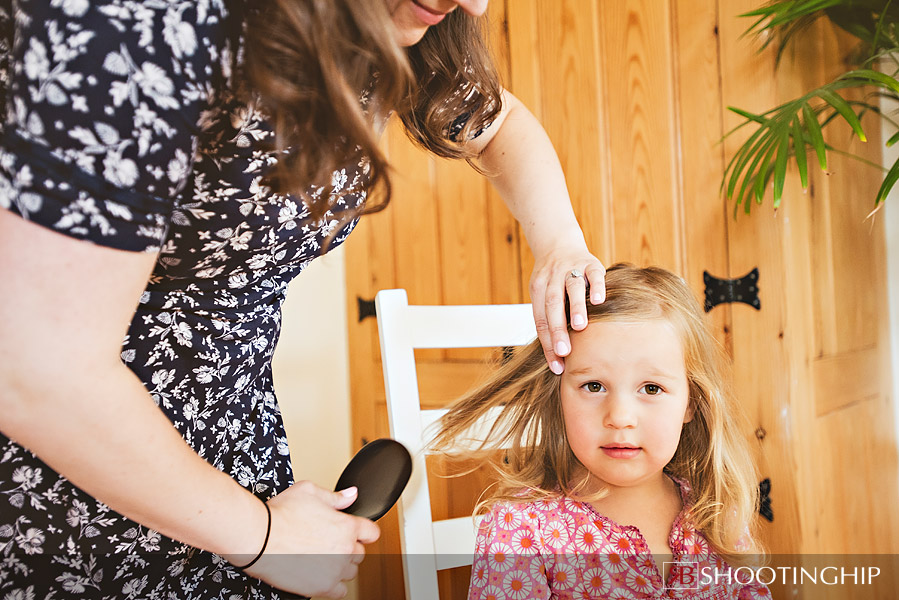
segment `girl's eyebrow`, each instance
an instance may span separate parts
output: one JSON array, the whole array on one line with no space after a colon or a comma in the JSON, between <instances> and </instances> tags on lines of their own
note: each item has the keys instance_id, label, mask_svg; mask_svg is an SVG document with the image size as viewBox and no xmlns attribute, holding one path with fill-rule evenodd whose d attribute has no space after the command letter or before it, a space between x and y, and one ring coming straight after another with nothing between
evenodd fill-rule
<instances>
[{"instance_id":1,"label":"girl's eyebrow","mask_svg":"<svg viewBox=\"0 0 899 600\"><path fill-rule=\"evenodd\" d=\"M673 373L669 371L657 369L650 369L647 375L651 378L677 379L679 378L679 373Z\"/></svg>"},{"instance_id":2,"label":"girl's eyebrow","mask_svg":"<svg viewBox=\"0 0 899 600\"><path fill-rule=\"evenodd\" d=\"M645 378L652 379L666 380L670 381L679 379L679 374L657 369L649 369ZM580 376L592 373L594 369L594 367L590 365L589 365L578 368L570 369L566 369L566 372L571 376Z\"/></svg>"},{"instance_id":3,"label":"girl's eyebrow","mask_svg":"<svg viewBox=\"0 0 899 600\"><path fill-rule=\"evenodd\" d=\"M591 366L587 366L579 368L568 370L567 371L570 375L574 376L579 375L583 375L591 372L592 370Z\"/></svg>"}]
</instances>

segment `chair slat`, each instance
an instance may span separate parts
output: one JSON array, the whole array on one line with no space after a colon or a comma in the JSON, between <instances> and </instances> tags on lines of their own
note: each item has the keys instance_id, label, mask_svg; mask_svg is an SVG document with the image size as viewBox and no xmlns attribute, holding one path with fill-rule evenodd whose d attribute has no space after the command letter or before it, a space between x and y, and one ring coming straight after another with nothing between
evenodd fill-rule
<instances>
[{"instance_id":1,"label":"chair slat","mask_svg":"<svg viewBox=\"0 0 899 600\"><path fill-rule=\"evenodd\" d=\"M476 531L475 523L471 516L445 520L437 521L432 524L434 534L437 569L442 570L471 564L475 547Z\"/></svg>"}]
</instances>

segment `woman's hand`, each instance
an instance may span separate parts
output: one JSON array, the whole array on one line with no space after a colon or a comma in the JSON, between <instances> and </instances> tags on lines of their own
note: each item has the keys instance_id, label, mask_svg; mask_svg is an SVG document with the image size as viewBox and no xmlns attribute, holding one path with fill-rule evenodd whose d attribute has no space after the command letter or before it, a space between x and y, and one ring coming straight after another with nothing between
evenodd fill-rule
<instances>
[{"instance_id":1,"label":"woman's hand","mask_svg":"<svg viewBox=\"0 0 899 600\"><path fill-rule=\"evenodd\" d=\"M245 572L266 582L279 589L303 595L330 598L343 598L348 591L344 582L356 577L359 564L365 556L364 544L375 542L380 534L378 526L370 520L345 514L338 511L349 506L356 500L357 490L353 488L339 492L327 491L307 481L302 481L268 501L272 521L269 540L262 557ZM248 563L247 554L224 556L239 565Z\"/></svg>"},{"instance_id":2,"label":"woman's hand","mask_svg":"<svg viewBox=\"0 0 899 600\"><path fill-rule=\"evenodd\" d=\"M564 356L568 355L571 347L565 311L565 298L567 294L570 307L570 321L572 329L579 331L587 326L586 291L588 283L590 288L590 302L597 305L605 300L604 265L581 244L575 244L569 247L558 247L537 258L530 281L530 294L538 336L551 371L560 375L564 369Z\"/></svg>"}]
</instances>

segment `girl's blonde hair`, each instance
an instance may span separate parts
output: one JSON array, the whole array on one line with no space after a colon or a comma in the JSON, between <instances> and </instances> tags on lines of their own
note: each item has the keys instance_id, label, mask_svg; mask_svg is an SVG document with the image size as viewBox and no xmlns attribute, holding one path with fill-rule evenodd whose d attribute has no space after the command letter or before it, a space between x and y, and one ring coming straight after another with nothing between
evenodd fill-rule
<instances>
[{"instance_id":1,"label":"girl's blonde hair","mask_svg":"<svg viewBox=\"0 0 899 600\"><path fill-rule=\"evenodd\" d=\"M762 551L751 529L756 523L757 499L757 478L746 439L740 431L737 407L726 378L727 362L722 349L705 324L702 310L684 280L664 269L617 264L607 270L605 303L587 306L589 322L666 319L676 328L682 341L693 419L684 425L676 453L664 470L671 475L688 481L692 488L690 522L706 536L713 550L733 563L741 563L750 554ZM518 349L486 382L456 402L442 420L431 447L453 458L463 457L485 460L499 473L499 482L491 495L479 504L479 509L498 501L521 502L559 495L580 496L589 480L578 476L583 469L568 444L561 408L560 379L549 370L538 340ZM487 434L479 434L472 445L471 435L478 421L497 410L499 415Z\"/></svg>"}]
</instances>

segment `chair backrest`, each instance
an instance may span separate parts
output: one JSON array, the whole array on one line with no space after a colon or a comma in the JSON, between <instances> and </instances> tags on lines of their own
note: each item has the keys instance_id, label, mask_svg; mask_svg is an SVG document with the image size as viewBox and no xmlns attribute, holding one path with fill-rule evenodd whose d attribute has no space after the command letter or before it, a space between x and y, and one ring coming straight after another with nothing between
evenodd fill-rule
<instances>
[{"instance_id":1,"label":"chair backrest","mask_svg":"<svg viewBox=\"0 0 899 600\"><path fill-rule=\"evenodd\" d=\"M437 571L472 564L475 542L475 523L470 517L432 521L432 517L425 461L426 432L446 411L421 409L414 351L418 348L459 348L519 346L528 343L537 337L530 304L498 305L409 305L405 289L381 290L375 298L391 437L406 445L413 457L413 469L410 481L398 504L398 510L407 600L429 600L438 598Z\"/></svg>"}]
</instances>

